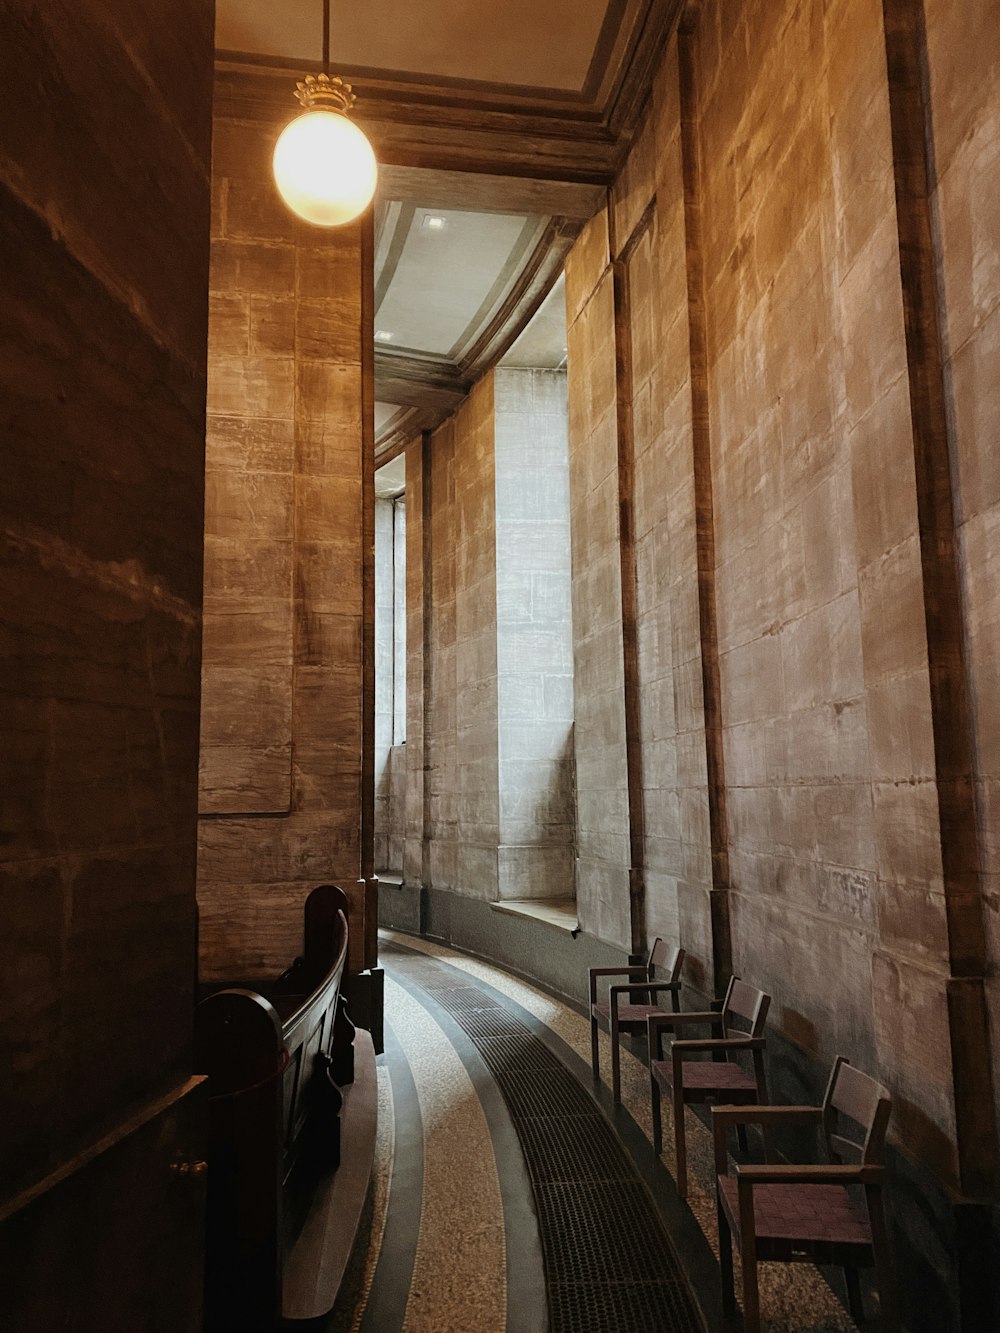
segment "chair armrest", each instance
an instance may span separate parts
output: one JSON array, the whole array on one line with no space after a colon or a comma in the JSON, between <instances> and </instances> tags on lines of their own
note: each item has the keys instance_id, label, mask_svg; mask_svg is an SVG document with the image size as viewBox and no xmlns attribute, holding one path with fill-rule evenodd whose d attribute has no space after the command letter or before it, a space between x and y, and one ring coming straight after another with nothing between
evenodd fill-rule
<instances>
[{"instance_id":1,"label":"chair armrest","mask_svg":"<svg viewBox=\"0 0 1000 1333\"><path fill-rule=\"evenodd\" d=\"M687 1052L727 1050L762 1050L766 1048L766 1038L740 1037L703 1039L682 1039L672 1042L671 1051Z\"/></svg>"},{"instance_id":2,"label":"chair armrest","mask_svg":"<svg viewBox=\"0 0 1000 1333\"><path fill-rule=\"evenodd\" d=\"M639 982L616 985L610 988L610 1003L613 1009L617 1010L618 1004L618 997L622 994L663 992L667 991L672 992L678 990L680 982L667 982L663 983L647 982Z\"/></svg>"},{"instance_id":3,"label":"chair armrest","mask_svg":"<svg viewBox=\"0 0 1000 1333\"><path fill-rule=\"evenodd\" d=\"M662 1032L688 1023L692 1024L697 1023L710 1026L721 1027L723 1017L721 1012L709 1011L689 1011L677 1013L665 1013L661 1015L651 1015L647 1020L647 1031L650 1057L662 1058Z\"/></svg>"},{"instance_id":4,"label":"chair armrest","mask_svg":"<svg viewBox=\"0 0 1000 1333\"><path fill-rule=\"evenodd\" d=\"M739 1182L751 1187L756 1184L872 1184L879 1183L884 1179L885 1169L883 1165L869 1164L780 1164L754 1165L735 1164L735 1174Z\"/></svg>"},{"instance_id":5,"label":"chair armrest","mask_svg":"<svg viewBox=\"0 0 1000 1333\"><path fill-rule=\"evenodd\" d=\"M742 1125L760 1123L770 1126L774 1124L809 1121L818 1122L822 1120L822 1107L798 1106L752 1105L744 1106L722 1106L710 1106L713 1125L718 1125L724 1128L730 1125Z\"/></svg>"},{"instance_id":6,"label":"chair armrest","mask_svg":"<svg viewBox=\"0 0 1000 1333\"><path fill-rule=\"evenodd\" d=\"M649 970L647 965L634 965L621 968L592 968L588 970L590 999L592 1004L596 1002L597 992L597 981L599 977L647 975Z\"/></svg>"},{"instance_id":7,"label":"chair armrest","mask_svg":"<svg viewBox=\"0 0 1000 1333\"><path fill-rule=\"evenodd\" d=\"M614 992L670 991L679 990L683 983L679 981L658 982L654 981L641 981L620 984L611 988Z\"/></svg>"},{"instance_id":8,"label":"chair armrest","mask_svg":"<svg viewBox=\"0 0 1000 1333\"><path fill-rule=\"evenodd\" d=\"M727 1174L727 1152L726 1131L729 1126L756 1124L766 1128L789 1123L822 1123L822 1107L794 1106L749 1105L745 1106L710 1106L712 1122L715 1168L717 1176Z\"/></svg>"},{"instance_id":9,"label":"chair armrest","mask_svg":"<svg viewBox=\"0 0 1000 1333\"><path fill-rule=\"evenodd\" d=\"M662 1015L651 1015L648 1020L649 1024L659 1027L671 1027L697 1023L720 1026L723 1018L721 1012L707 1011L683 1011L676 1013L666 1013Z\"/></svg>"}]
</instances>

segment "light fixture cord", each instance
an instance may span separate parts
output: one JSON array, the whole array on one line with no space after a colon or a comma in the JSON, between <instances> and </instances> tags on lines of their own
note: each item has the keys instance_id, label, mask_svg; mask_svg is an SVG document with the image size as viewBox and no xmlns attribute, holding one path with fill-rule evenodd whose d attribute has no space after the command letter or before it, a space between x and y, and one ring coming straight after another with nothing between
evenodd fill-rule
<instances>
[{"instance_id":1,"label":"light fixture cord","mask_svg":"<svg viewBox=\"0 0 1000 1333\"><path fill-rule=\"evenodd\" d=\"M330 73L330 0L324 0L323 11L323 71L328 77Z\"/></svg>"}]
</instances>

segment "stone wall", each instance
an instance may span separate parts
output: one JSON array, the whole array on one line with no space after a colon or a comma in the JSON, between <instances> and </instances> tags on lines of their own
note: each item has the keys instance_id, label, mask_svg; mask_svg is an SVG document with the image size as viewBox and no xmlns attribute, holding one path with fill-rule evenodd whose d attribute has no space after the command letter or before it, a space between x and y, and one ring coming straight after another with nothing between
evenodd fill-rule
<instances>
[{"instance_id":1,"label":"stone wall","mask_svg":"<svg viewBox=\"0 0 1000 1333\"><path fill-rule=\"evenodd\" d=\"M496 574L493 447L494 433L492 376L488 376L475 387L465 404L433 437L430 449L430 515L429 546L408 558L429 582L429 642L424 667L427 696L424 739L426 836L430 881L443 888L461 886L464 892L489 899L497 897L497 848L499 839L497 705ZM407 472L411 512L414 504L408 459Z\"/></svg>"},{"instance_id":2,"label":"stone wall","mask_svg":"<svg viewBox=\"0 0 1000 1333\"><path fill-rule=\"evenodd\" d=\"M5 1222L0 1244L4 1321L26 1331L70 1324L84 1310L110 1328L131 1300L153 1306L178 1327L194 1327L200 1307L198 1194L182 1210L165 1199L176 1128L196 1147L202 1124L183 1095L189 1078L195 947L195 833L202 579L201 553L213 15L199 0L130 8L82 1L72 7L6 6L0 21L6 84L0 112L0 390L3 400L0 746L3 752L0 983L0 1122L4 1125L0 1199L5 1215L21 1191L38 1190L30 1205ZM133 1163L128 1185L137 1208L153 1203L141 1241L134 1236L134 1214L122 1225L118 1139L155 1117L152 1139ZM125 1266L109 1281L103 1270L113 1248ZM142 1268L135 1247L158 1251ZM91 1155L85 1188L75 1171Z\"/></svg>"},{"instance_id":3,"label":"stone wall","mask_svg":"<svg viewBox=\"0 0 1000 1333\"><path fill-rule=\"evenodd\" d=\"M374 863L376 870L402 874L405 791L406 679L406 617L405 502L401 496L395 499L375 498L375 755Z\"/></svg>"},{"instance_id":4,"label":"stone wall","mask_svg":"<svg viewBox=\"0 0 1000 1333\"><path fill-rule=\"evenodd\" d=\"M377 497L375 503L375 725L374 862L377 870L389 869L390 783L390 754L393 743L394 701L393 657L394 639L394 501Z\"/></svg>"},{"instance_id":5,"label":"stone wall","mask_svg":"<svg viewBox=\"0 0 1000 1333\"><path fill-rule=\"evenodd\" d=\"M617 907L602 922L581 893L581 922L614 944L637 926L678 937L690 952L689 979L703 988L731 966L774 994L773 1024L787 1044L778 1084L793 1092L841 1052L886 1080L895 1095L893 1138L936 1179L975 1197L992 1189L994 1115L986 1068L984 989L995 994L991 960L991 724L996 711L997 615L993 570L996 340L989 337L998 289L984 222L995 190L996 79L976 15L959 38L952 6L928 6L929 111L924 99L922 31L916 7L846 0L832 6L707 4L665 54L650 111L605 213L590 225L568 264L571 452L576 494L590 496L615 464L624 501L617 535L588 506L574 535L578 753L609 672L623 681L602 700L603 779L632 796L628 726L628 560L616 568L611 538L626 552L634 525L642 804L625 803L632 839L642 833L641 896L623 837L615 850ZM949 1297L926 1278L957 1262L929 1238L937 1223L914 1225L929 1320L950 1318ZM588 677L589 627L613 611L602 677ZM594 401L617 356L618 386ZM927 118L934 128L933 158L923 148ZM928 208L919 173L937 185ZM978 823L969 797L974 757Z\"/></svg>"},{"instance_id":6,"label":"stone wall","mask_svg":"<svg viewBox=\"0 0 1000 1333\"><path fill-rule=\"evenodd\" d=\"M572 591L574 644L574 749L576 780L576 898L581 927L601 939L627 949L631 944L630 887L631 858L623 644L614 283L609 264L607 213L603 210L585 229L569 257L566 269L568 363L568 418L571 510Z\"/></svg>"},{"instance_id":7,"label":"stone wall","mask_svg":"<svg viewBox=\"0 0 1000 1333\"><path fill-rule=\"evenodd\" d=\"M363 371L372 317L363 300L362 265L369 219L329 233L298 221L284 208L272 185L269 160L273 140L292 108L280 106L257 124L239 118L218 99L213 152L213 220L205 537L205 609L199 871L202 973L207 980L259 975L287 965L301 948L301 903L314 885L333 880L350 889L370 867L372 830L363 809L373 775L364 771L363 712L369 699L363 637L372 632L372 608L364 601L364 572L372 558L371 402ZM351 970L371 962L365 942L363 891L354 889Z\"/></svg>"},{"instance_id":8,"label":"stone wall","mask_svg":"<svg viewBox=\"0 0 1000 1333\"><path fill-rule=\"evenodd\" d=\"M688 949L687 981L697 997L718 991L732 969L772 993L772 1082L780 1097L813 1098L838 1052L882 1078L893 1091L893 1190L903 1203L896 1240L913 1327L986 1327L987 1207L995 1198L997 1007L998 744L1000 471L998 465L997 73L989 4L927 3L926 10L900 0L708 1L690 15L665 52L645 116L607 207L584 230L567 263L578 910L583 931L623 950L663 933ZM434 526L434 567L448 563L444 490L431 488L424 515ZM441 434L422 455L432 468L468 466L457 435ZM424 710L424 742L433 753L436 719ZM433 456L448 438L448 464Z\"/></svg>"},{"instance_id":9,"label":"stone wall","mask_svg":"<svg viewBox=\"0 0 1000 1333\"><path fill-rule=\"evenodd\" d=\"M995 46L996 8L987 0L967 4L937 3L927 6L927 50L935 174L931 213L941 254L942 334L966 638L965 647L973 728L978 847L982 862L982 899L986 909L987 983L993 1039L994 1084L1000 1099L1000 726L1000 332L1000 258L996 223L1000 212L1000 60Z\"/></svg>"},{"instance_id":10,"label":"stone wall","mask_svg":"<svg viewBox=\"0 0 1000 1333\"><path fill-rule=\"evenodd\" d=\"M0 361L5 403L3 728L5 736L4 881L8 983L14 987L2 1027L17 1080L5 1080L3 1196L38 1177L188 1073L194 920L194 769L198 716L205 329L211 30L201 5L187 4L185 30L164 29L165 51L153 46L139 17L109 20L91 4L59 16L3 25L11 53L2 175L4 353ZM107 143L87 122L127 101L134 119L129 137ZM75 101L82 113L59 133L50 132L51 118ZM177 96L172 75L191 64L188 95ZM156 173L148 167L149 142L155 144Z\"/></svg>"},{"instance_id":11,"label":"stone wall","mask_svg":"<svg viewBox=\"0 0 1000 1333\"><path fill-rule=\"evenodd\" d=\"M566 399L565 372L499 368L494 373L499 800L500 804L499 897L511 899L574 897L573 814L573 666Z\"/></svg>"}]
</instances>

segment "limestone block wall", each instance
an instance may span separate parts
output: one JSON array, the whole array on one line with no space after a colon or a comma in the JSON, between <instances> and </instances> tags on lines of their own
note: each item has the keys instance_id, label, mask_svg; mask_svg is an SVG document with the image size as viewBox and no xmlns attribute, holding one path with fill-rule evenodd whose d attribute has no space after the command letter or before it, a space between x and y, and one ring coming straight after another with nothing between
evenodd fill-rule
<instances>
[{"instance_id":1,"label":"limestone block wall","mask_svg":"<svg viewBox=\"0 0 1000 1333\"><path fill-rule=\"evenodd\" d=\"M896 1235L912 1327L986 1326L987 1237L996 1215L997 938L998 687L1000 671L998 395L996 211L998 102L992 6L894 0L753 3L705 0L669 42L629 156L604 208L583 231L566 265L576 781L577 903L584 932L626 950L662 932L688 949L687 981L695 992L716 992L734 970L772 993L772 1083L781 1096L813 1098L836 1053L876 1073L893 1091L893 1188L902 1203ZM422 492L421 525L431 525L434 579L412 621L410 667L429 632L432 706L410 716L443 774L461 644L447 547L463 457L456 423L412 451L434 483ZM408 876L435 885L419 830L428 806L408 791ZM497 483L496 534L502 533L500 436L480 480Z\"/></svg>"},{"instance_id":2,"label":"limestone block wall","mask_svg":"<svg viewBox=\"0 0 1000 1333\"><path fill-rule=\"evenodd\" d=\"M4 25L11 56L0 189L4 425L2 722L5 760L3 811L4 975L12 988L0 1029L8 1055L0 1110L6 1135L0 1196L7 1199L179 1082L188 1073L194 937L194 813L201 592L200 513L202 503L211 25L198 4L184 4L185 30L165 31L163 52L148 49L139 17L83 4L68 14ZM121 100L131 105L135 131L127 141L108 143L92 126ZM82 111L70 127L62 122L60 108L74 101ZM101 73L103 92L89 80L91 62ZM181 67L191 74L179 89L171 81Z\"/></svg>"},{"instance_id":3,"label":"limestone block wall","mask_svg":"<svg viewBox=\"0 0 1000 1333\"><path fill-rule=\"evenodd\" d=\"M1 20L6 85L0 115L0 377L4 478L0 493L0 747L2 751L0 930L0 1122L3 1126L0 1199L5 1214L22 1191L39 1189L37 1207L5 1221L2 1248L5 1321L24 1330L69 1321L85 1308L101 1323L113 1305L101 1276L109 1247L130 1258L135 1250L116 1219L122 1206L110 1152L91 1160L83 1197L71 1164L126 1127L170 1105L173 1128L199 1140L199 1108L181 1100L190 1071L195 938L195 830L202 581L201 531L213 36L210 8L194 0L146 10L83 1L67 9L7 5ZM188 1242L168 1235L158 1205L173 1145L168 1126L131 1179L150 1209L145 1243L164 1257L174 1296L153 1270L115 1273L117 1292L188 1327L199 1320L199 1259ZM48 1202L62 1170L78 1204L71 1226ZM196 1200L183 1219L193 1237L199 1230Z\"/></svg>"},{"instance_id":4,"label":"limestone block wall","mask_svg":"<svg viewBox=\"0 0 1000 1333\"><path fill-rule=\"evenodd\" d=\"M717 623L725 752L734 965L753 969L776 998L786 1033L825 1060L844 1049L888 1077L899 1097L895 1131L934 1157L937 1169L954 1173L955 1109L946 985L950 969L933 739L919 523L882 6L845 0L822 14L813 6L777 8L768 16L707 11L697 36L697 111L702 159L705 310L717 566ZM787 70L805 65L810 75L789 85ZM740 188L768 171L768 190ZM739 168L726 164L739 142Z\"/></svg>"},{"instance_id":5,"label":"limestone block wall","mask_svg":"<svg viewBox=\"0 0 1000 1333\"><path fill-rule=\"evenodd\" d=\"M388 870L395 874L402 873L403 812L405 803L405 756L402 748L406 732L406 692L405 503L401 497L394 499L377 498L375 504L375 728L374 751L375 792L374 829L376 870Z\"/></svg>"},{"instance_id":6,"label":"limestone block wall","mask_svg":"<svg viewBox=\"0 0 1000 1333\"><path fill-rule=\"evenodd\" d=\"M570 898L574 897L573 718L573 665L566 398L565 372L499 368L494 373L495 433L496 613L500 830L498 891L501 898Z\"/></svg>"},{"instance_id":7,"label":"limestone block wall","mask_svg":"<svg viewBox=\"0 0 1000 1333\"><path fill-rule=\"evenodd\" d=\"M573 542L575 602L579 705L596 683L586 673L588 620L616 611L624 654L619 716L604 769L628 790L632 901L619 874L616 903L648 932L676 933L691 953L690 980L708 986L731 966L772 991L790 1086L841 1051L881 1075L896 1094L894 1136L938 1178L976 1193L993 1189L994 1101L985 1071L992 1048L984 995L995 996L991 731L997 712L995 408L997 272L985 219L995 212L997 93L984 9L959 20L952 5L927 5L926 50L918 6L843 0L832 6L706 4L670 45L656 80L652 105L606 211L581 239L568 267L571 444L575 479L619 466L621 552L635 536L636 663L628 660L629 566L623 554L619 586L597 590L609 564L592 537L591 510ZM595 371L617 357L616 442L594 429ZM638 681L640 746L629 747L629 678ZM939 1272L953 1262L928 1243L931 1223L918 1243ZM932 1318L946 1319L947 1296L925 1289ZM613 941L617 935L589 915L586 927ZM594 329L581 313L604 306Z\"/></svg>"},{"instance_id":8,"label":"limestone block wall","mask_svg":"<svg viewBox=\"0 0 1000 1333\"><path fill-rule=\"evenodd\" d=\"M372 328L361 275L368 220L328 233L301 223L284 208L270 182L269 153L289 107L261 108L259 121L250 121L218 99L213 152L214 195L209 348L202 753L199 889L202 971L206 978L254 976L287 964L300 947L302 901L313 886L332 879L349 887L372 869L373 746L365 731L365 710L371 708L372 660L364 651L373 631L371 424L371 386L363 371ZM364 892L354 889L351 968L366 966Z\"/></svg>"},{"instance_id":9,"label":"limestone block wall","mask_svg":"<svg viewBox=\"0 0 1000 1333\"><path fill-rule=\"evenodd\" d=\"M985 1L963 5L936 3L927 6L927 51L936 178L932 194L933 219L942 260L940 272L945 381L953 450L952 461L973 738L977 826L989 965L987 985L993 1041L994 1086L1000 1091L1000 802L1000 260L997 242L997 218L1000 213L1000 61L994 40L997 12Z\"/></svg>"},{"instance_id":10,"label":"limestone block wall","mask_svg":"<svg viewBox=\"0 0 1000 1333\"><path fill-rule=\"evenodd\" d=\"M425 578L431 532L431 438L429 434L406 445L407 515L405 536L406 672L406 744L404 748L403 840L402 877L408 887L429 884L429 825L426 804L430 789L426 780L429 710L431 597L430 581Z\"/></svg>"},{"instance_id":11,"label":"limestone block wall","mask_svg":"<svg viewBox=\"0 0 1000 1333\"><path fill-rule=\"evenodd\" d=\"M644 803L644 922L647 936L682 939L689 953L688 978L706 993L713 990L712 869L703 678L704 667L702 605L699 584L699 545L706 547L702 492L696 477L681 128L678 49L675 41L666 53L640 140L612 195L616 241L626 248L622 277L627 294L630 385L622 386L630 398L634 467L634 524L636 549L637 671L640 707L641 781Z\"/></svg>"},{"instance_id":12,"label":"limestone block wall","mask_svg":"<svg viewBox=\"0 0 1000 1333\"><path fill-rule=\"evenodd\" d=\"M393 745L388 758L389 790L386 867L394 874L401 875L403 869L406 809L406 744Z\"/></svg>"},{"instance_id":13,"label":"limestone block wall","mask_svg":"<svg viewBox=\"0 0 1000 1333\"><path fill-rule=\"evenodd\" d=\"M608 942L628 948L632 938L629 881L632 868L624 690L624 660L619 523L619 477L614 290L609 261L607 213L602 210L586 228L568 258L566 269L568 344L568 418L570 470L576 793L576 897L582 928Z\"/></svg>"},{"instance_id":14,"label":"limestone block wall","mask_svg":"<svg viewBox=\"0 0 1000 1333\"><path fill-rule=\"evenodd\" d=\"M390 869L389 849L390 803L390 753L393 743L394 703L393 655L394 645L394 505L391 499L377 498L375 502L375 742L374 771L375 775L374 812L375 865L377 869Z\"/></svg>"},{"instance_id":15,"label":"limestone block wall","mask_svg":"<svg viewBox=\"0 0 1000 1333\"><path fill-rule=\"evenodd\" d=\"M430 550L422 559L430 577L429 638L425 687L427 692L425 797L430 881L443 889L457 887L474 896L492 899L497 896L498 792L495 489L493 459L494 430L492 377L487 376L476 386L461 409L433 437L430 447Z\"/></svg>"}]
</instances>

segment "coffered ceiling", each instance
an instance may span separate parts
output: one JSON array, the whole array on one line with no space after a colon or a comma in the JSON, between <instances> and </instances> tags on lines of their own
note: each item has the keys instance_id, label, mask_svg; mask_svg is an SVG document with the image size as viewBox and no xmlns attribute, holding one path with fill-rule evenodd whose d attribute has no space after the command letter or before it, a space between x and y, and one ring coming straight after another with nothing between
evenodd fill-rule
<instances>
[{"instance_id":1,"label":"coffered ceiling","mask_svg":"<svg viewBox=\"0 0 1000 1333\"><path fill-rule=\"evenodd\" d=\"M385 459L417 430L432 428L460 402L475 379L507 353L511 364L556 364L565 339L558 281L567 250L583 224L601 204L628 146L658 54L676 22L681 0L363 0L332 0L332 68L351 82L358 97L355 118L369 136L381 163L376 219L376 455ZM321 68L323 0L216 0L217 98L231 116L270 123L289 106L290 78Z\"/></svg>"}]
</instances>

